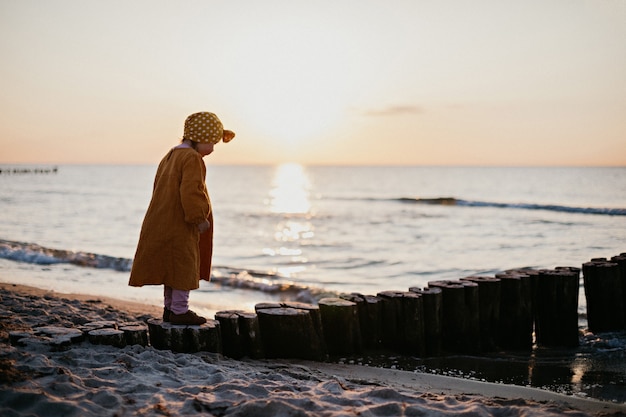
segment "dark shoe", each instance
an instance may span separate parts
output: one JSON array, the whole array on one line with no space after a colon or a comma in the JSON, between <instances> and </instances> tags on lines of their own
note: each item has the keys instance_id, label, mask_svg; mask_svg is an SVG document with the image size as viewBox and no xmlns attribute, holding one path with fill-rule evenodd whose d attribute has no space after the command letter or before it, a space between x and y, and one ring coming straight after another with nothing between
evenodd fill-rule
<instances>
[{"instance_id":1,"label":"dark shoe","mask_svg":"<svg viewBox=\"0 0 626 417\"><path fill-rule=\"evenodd\" d=\"M170 309L164 307L163 314L163 319L162 317L163 322L170 322L170 317L172 313Z\"/></svg>"},{"instance_id":2,"label":"dark shoe","mask_svg":"<svg viewBox=\"0 0 626 417\"><path fill-rule=\"evenodd\" d=\"M173 311L170 315L170 321L172 324L185 325L200 325L206 323L206 318L199 316L189 309L186 313L182 314L174 314Z\"/></svg>"}]
</instances>

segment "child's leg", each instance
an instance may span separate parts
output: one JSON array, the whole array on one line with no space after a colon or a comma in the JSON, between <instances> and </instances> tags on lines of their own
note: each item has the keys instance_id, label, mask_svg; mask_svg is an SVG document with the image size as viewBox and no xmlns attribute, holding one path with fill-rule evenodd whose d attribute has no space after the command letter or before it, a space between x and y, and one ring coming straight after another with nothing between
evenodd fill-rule
<instances>
[{"instance_id":1,"label":"child's leg","mask_svg":"<svg viewBox=\"0 0 626 417\"><path fill-rule=\"evenodd\" d=\"M170 287L170 311L167 311L167 320L164 318L164 320L177 325L203 325L207 320L203 317L199 316L189 309L189 291L175 289ZM164 316L165 318L166 313L164 310Z\"/></svg>"},{"instance_id":2,"label":"child's leg","mask_svg":"<svg viewBox=\"0 0 626 417\"><path fill-rule=\"evenodd\" d=\"M168 286L164 286L164 305L165 309L170 310L171 310L172 300L172 288Z\"/></svg>"},{"instance_id":3,"label":"child's leg","mask_svg":"<svg viewBox=\"0 0 626 417\"><path fill-rule=\"evenodd\" d=\"M170 310L177 315L185 314L189 309L188 303L189 297L189 291L181 290L171 289L171 306Z\"/></svg>"}]
</instances>

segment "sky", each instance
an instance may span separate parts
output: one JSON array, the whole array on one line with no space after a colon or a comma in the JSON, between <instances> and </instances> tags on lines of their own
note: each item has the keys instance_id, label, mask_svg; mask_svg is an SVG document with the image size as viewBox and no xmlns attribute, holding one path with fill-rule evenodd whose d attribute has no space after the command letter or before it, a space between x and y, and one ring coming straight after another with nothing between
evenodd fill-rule
<instances>
[{"instance_id":1,"label":"sky","mask_svg":"<svg viewBox=\"0 0 626 417\"><path fill-rule=\"evenodd\" d=\"M0 0L0 163L75 164L154 164L181 139L185 117L197 111L212 111L238 136L229 144L220 143L206 161L217 164L275 164L287 162L327 165L587 166L626 166L626 0L266 0L262 1L64 0Z\"/></svg>"}]
</instances>

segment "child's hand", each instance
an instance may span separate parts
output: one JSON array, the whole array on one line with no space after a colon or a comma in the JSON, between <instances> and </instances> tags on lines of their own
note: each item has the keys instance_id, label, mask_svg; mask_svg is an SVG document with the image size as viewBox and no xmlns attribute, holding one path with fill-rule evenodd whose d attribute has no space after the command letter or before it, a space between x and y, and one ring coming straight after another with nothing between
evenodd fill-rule
<instances>
[{"instance_id":1,"label":"child's hand","mask_svg":"<svg viewBox=\"0 0 626 417\"><path fill-rule=\"evenodd\" d=\"M206 220L202 223L198 224L198 229L199 233L203 233L207 231L209 229L210 225L209 221L207 220Z\"/></svg>"},{"instance_id":2,"label":"child's hand","mask_svg":"<svg viewBox=\"0 0 626 417\"><path fill-rule=\"evenodd\" d=\"M228 143L229 142L235 137L235 133L233 131L227 130L223 130L223 139L222 139L224 143Z\"/></svg>"}]
</instances>

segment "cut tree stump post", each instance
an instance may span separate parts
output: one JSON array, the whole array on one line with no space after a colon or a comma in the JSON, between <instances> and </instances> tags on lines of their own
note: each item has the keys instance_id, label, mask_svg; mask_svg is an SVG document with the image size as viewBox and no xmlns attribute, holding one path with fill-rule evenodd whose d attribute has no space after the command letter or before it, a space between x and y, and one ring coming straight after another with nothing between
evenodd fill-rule
<instances>
[{"instance_id":1,"label":"cut tree stump post","mask_svg":"<svg viewBox=\"0 0 626 417\"><path fill-rule=\"evenodd\" d=\"M467 281L460 281L464 287L466 312L467 312L467 324L466 322L468 338L468 351L474 353L481 352L482 350L481 340L480 317L479 288L478 283Z\"/></svg>"},{"instance_id":2,"label":"cut tree stump post","mask_svg":"<svg viewBox=\"0 0 626 417\"><path fill-rule=\"evenodd\" d=\"M611 258L611 262L619 264L619 273L621 286L622 296L622 304L621 302L623 312L624 320L624 325L623 329L626 329L626 253L622 253L618 255Z\"/></svg>"},{"instance_id":3,"label":"cut tree stump post","mask_svg":"<svg viewBox=\"0 0 626 417\"><path fill-rule=\"evenodd\" d=\"M62 351L68 349L72 344L82 342L85 338L86 334L79 329L56 326L44 326L33 329L33 332L10 332L11 344L22 344L26 340L39 340L40 343L46 344L54 351Z\"/></svg>"},{"instance_id":4,"label":"cut tree stump post","mask_svg":"<svg viewBox=\"0 0 626 417\"><path fill-rule=\"evenodd\" d=\"M325 360L327 356L321 325L321 319L318 306L293 302L277 304L265 303L257 304L255 308L259 323L265 353L267 358L294 358L314 360Z\"/></svg>"},{"instance_id":5,"label":"cut tree stump post","mask_svg":"<svg viewBox=\"0 0 626 417\"><path fill-rule=\"evenodd\" d=\"M596 259L583 264L584 287L587 306L587 317L589 330L593 332L605 332L616 331L624 329L624 299L621 278L621 269L619 263L607 261L606 259Z\"/></svg>"},{"instance_id":6,"label":"cut tree stump post","mask_svg":"<svg viewBox=\"0 0 626 417\"><path fill-rule=\"evenodd\" d=\"M376 295L382 300L381 307L381 321L382 325L381 338L383 347L396 351L400 351L402 348L402 338L400 325L402 310L402 306L401 302L402 298L402 291L394 291L393 290L380 292Z\"/></svg>"},{"instance_id":7,"label":"cut tree stump post","mask_svg":"<svg viewBox=\"0 0 626 417\"><path fill-rule=\"evenodd\" d=\"M428 357L437 356L441 355L442 351L442 292L441 288L435 287L421 289L417 287L412 287L408 290L422 295L424 314L424 344L425 351L424 355Z\"/></svg>"},{"instance_id":8,"label":"cut tree stump post","mask_svg":"<svg viewBox=\"0 0 626 417\"><path fill-rule=\"evenodd\" d=\"M150 345L159 350L171 350L170 335L169 326L163 326L164 322L160 319L155 318L147 319L147 323L149 330L149 339Z\"/></svg>"},{"instance_id":9,"label":"cut tree stump post","mask_svg":"<svg viewBox=\"0 0 626 417\"><path fill-rule=\"evenodd\" d=\"M384 291L377 294L382 301L382 327L383 345L388 348L403 353L408 353L418 356L424 356L425 352L424 319L424 309L421 295L415 292L407 291Z\"/></svg>"},{"instance_id":10,"label":"cut tree stump post","mask_svg":"<svg viewBox=\"0 0 626 417\"><path fill-rule=\"evenodd\" d=\"M368 350L376 350L382 348L382 301L380 297L369 295L365 295L356 293L342 295L341 298L356 303L359 317L360 331L363 349Z\"/></svg>"},{"instance_id":11,"label":"cut tree stump post","mask_svg":"<svg viewBox=\"0 0 626 417\"><path fill-rule=\"evenodd\" d=\"M199 351L204 352L221 353L223 352L221 334L221 330L219 322L216 320L207 319L207 323L200 326L189 326L189 330L190 344L194 353Z\"/></svg>"},{"instance_id":12,"label":"cut tree stump post","mask_svg":"<svg viewBox=\"0 0 626 417\"><path fill-rule=\"evenodd\" d=\"M221 330L223 354L231 358L238 359L244 356L239 323L239 313L243 312L239 310L229 310L225 311L218 311L215 316L215 319L219 321Z\"/></svg>"},{"instance_id":13,"label":"cut tree stump post","mask_svg":"<svg viewBox=\"0 0 626 417\"><path fill-rule=\"evenodd\" d=\"M496 278L500 279L501 290L500 309L500 316L498 334L498 344L502 349L509 350L525 350L532 349L533 343L533 309L532 305L533 281L533 276L525 272L511 270L503 273L496 274Z\"/></svg>"},{"instance_id":14,"label":"cut tree stump post","mask_svg":"<svg viewBox=\"0 0 626 417\"><path fill-rule=\"evenodd\" d=\"M439 287L442 291L442 341L444 351L451 353L475 353L480 351L480 330L479 326L478 285L472 282L456 280L458 281L432 281L428 283L428 287Z\"/></svg>"},{"instance_id":15,"label":"cut tree stump post","mask_svg":"<svg viewBox=\"0 0 626 417\"><path fill-rule=\"evenodd\" d=\"M478 284L479 292L479 322L481 341L481 347L483 351L494 351L497 347L497 337L500 314L500 294L501 292L500 279L494 277L480 276L469 276L471 277L462 278L461 281L469 281Z\"/></svg>"},{"instance_id":16,"label":"cut tree stump post","mask_svg":"<svg viewBox=\"0 0 626 417\"><path fill-rule=\"evenodd\" d=\"M402 307L401 314L400 327L403 331L402 334L402 352L420 357L424 357L426 352L425 343L425 329L424 308L422 295L415 292L408 291L402 293L401 305Z\"/></svg>"},{"instance_id":17,"label":"cut tree stump post","mask_svg":"<svg viewBox=\"0 0 626 417\"><path fill-rule=\"evenodd\" d=\"M150 344L157 349L164 350L170 350L180 353L191 353L200 351L204 351L216 353L222 353L222 349L221 332L219 322L215 320L208 319L206 323L198 326L173 325L156 318L152 318L147 321L150 339Z\"/></svg>"},{"instance_id":18,"label":"cut tree stump post","mask_svg":"<svg viewBox=\"0 0 626 417\"><path fill-rule=\"evenodd\" d=\"M362 348L359 318L357 304L353 302L340 298L323 298L318 303L321 316L323 330L325 339L329 354L333 355L352 354L360 352Z\"/></svg>"},{"instance_id":19,"label":"cut tree stump post","mask_svg":"<svg viewBox=\"0 0 626 417\"><path fill-rule=\"evenodd\" d=\"M244 355L254 359L259 359L264 357L264 354L262 342L262 337L257 314L252 312L243 312L239 314L239 324L243 351Z\"/></svg>"},{"instance_id":20,"label":"cut tree stump post","mask_svg":"<svg viewBox=\"0 0 626 417\"><path fill-rule=\"evenodd\" d=\"M119 323L119 330L124 331L124 338L127 345L135 345L148 346L148 328L146 324L139 322L133 323Z\"/></svg>"},{"instance_id":21,"label":"cut tree stump post","mask_svg":"<svg viewBox=\"0 0 626 417\"><path fill-rule=\"evenodd\" d=\"M562 267L554 270L540 270L537 279L537 291L535 328L536 342L539 346L550 347L562 346L567 347L573 347L579 345L578 330L578 298L580 283L580 269L570 267Z\"/></svg>"},{"instance_id":22,"label":"cut tree stump post","mask_svg":"<svg viewBox=\"0 0 626 417\"><path fill-rule=\"evenodd\" d=\"M457 353L466 351L467 332L465 328L466 313L465 302L464 287L460 282L446 281L433 281L428 283L428 287L433 287L440 288L442 292L442 346L444 351L448 353Z\"/></svg>"},{"instance_id":23,"label":"cut tree stump post","mask_svg":"<svg viewBox=\"0 0 626 417\"><path fill-rule=\"evenodd\" d=\"M121 348L126 346L126 342L123 331L112 328L102 328L100 329L92 330L88 332L88 339L90 343L98 345L108 345L117 347Z\"/></svg>"},{"instance_id":24,"label":"cut tree stump post","mask_svg":"<svg viewBox=\"0 0 626 417\"><path fill-rule=\"evenodd\" d=\"M220 323L222 339L223 353L224 355L235 359L239 359L245 356L257 359L263 357L263 350L260 331L257 314L238 310L229 310L217 312L215 317Z\"/></svg>"},{"instance_id":25,"label":"cut tree stump post","mask_svg":"<svg viewBox=\"0 0 626 417\"><path fill-rule=\"evenodd\" d=\"M327 357L327 351L326 342L324 337L320 311L319 306L307 303L292 301L281 302L282 306L289 308L293 308L308 311L312 321L313 329L315 332L313 339L319 341L320 349L323 353L323 357Z\"/></svg>"}]
</instances>

